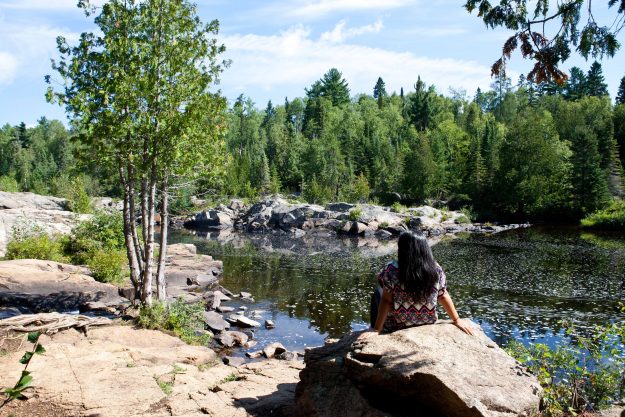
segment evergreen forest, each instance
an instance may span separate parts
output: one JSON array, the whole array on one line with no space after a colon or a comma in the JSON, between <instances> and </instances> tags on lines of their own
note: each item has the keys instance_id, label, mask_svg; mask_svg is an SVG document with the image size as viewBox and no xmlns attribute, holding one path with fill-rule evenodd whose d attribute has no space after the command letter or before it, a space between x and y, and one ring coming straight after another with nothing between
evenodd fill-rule
<instances>
[{"instance_id":1,"label":"evergreen forest","mask_svg":"<svg viewBox=\"0 0 625 417\"><path fill-rule=\"evenodd\" d=\"M293 194L313 204L335 201L415 204L441 200L451 208L470 207L481 220L554 221L576 222L589 213L608 207L613 198L624 196L623 170L625 163L625 130L625 76L621 82L613 105L599 63L594 62L586 72L574 66L565 84L547 83L535 84L522 75L516 84L504 76L497 77L488 91L477 90L473 95L451 89L445 95L418 76L412 87L389 93L382 77L371 87L371 94L354 94L340 71L333 68L305 89L305 97L288 99L259 108L251 99L242 94L224 112L227 128L221 137L223 161L210 171L172 178L172 211L180 213L191 209L191 195L210 200L231 196L253 199L269 193ZM62 196L74 201L86 195L120 197L122 191L115 174L78 156L81 150L73 129L56 120L41 118L35 127L5 125L0 130L0 190L23 191Z\"/></svg>"}]
</instances>

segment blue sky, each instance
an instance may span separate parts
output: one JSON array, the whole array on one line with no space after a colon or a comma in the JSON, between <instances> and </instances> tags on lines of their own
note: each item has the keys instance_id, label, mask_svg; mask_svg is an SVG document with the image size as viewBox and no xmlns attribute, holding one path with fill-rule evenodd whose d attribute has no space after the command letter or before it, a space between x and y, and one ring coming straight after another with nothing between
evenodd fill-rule
<instances>
[{"instance_id":1,"label":"blue sky","mask_svg":"<svg viewBox=\"0 0 625 417\"><path fill-rule=\"evenodd\" d=\"M448 93L450 87L472 96L478 86L487 89L490 84L490 65L499 56L502 44L509 35L508 31L487 29L479 18L466 12L462 6L463 1L437 0L235 0L198 0L198 10L203 20L219 19L221 26L220 39L228 48L223 58L232 59L232 66L223 73L219 87L230 101L242 93L251 98L262 109L270 98L275 103L282 103L285 97L293 98L304 95L304 89L334 66L342 71L350 86L352 94L371 93L378 76L383 76L388 91L411 90L419 75L428 84L434 84L439 92ZM70 40L77 39L81 32L94 30L95 26L76 6L76 0L0 0L0 124L25 122L32 126L40 116L65 120L63 109L45 102L44 95L46 87L42 77L51 73L50 60L56 56L55 37L62 34ZM625 75L625 47L616 57L602 62L610 93L614 97L621 77ZM515 84L519 74L528 72L533 64L515 54L507 70ZM586 71L591 64L576 56L563 65L564 70L576 65ZM610 24L616 13L597 9L594 16ZM625 35L621 33L618 40L625 45Z\"/></svg>"}]
</instances>

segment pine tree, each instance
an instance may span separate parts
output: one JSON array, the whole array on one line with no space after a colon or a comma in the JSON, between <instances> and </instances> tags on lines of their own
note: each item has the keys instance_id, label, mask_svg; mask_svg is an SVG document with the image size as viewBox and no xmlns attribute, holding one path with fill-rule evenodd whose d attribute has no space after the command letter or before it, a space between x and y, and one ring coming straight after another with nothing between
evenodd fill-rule
<instances>
[{"instance_id":1,"label":"pine tree","mask_svg":"<svg viewBox=\"0 0 625 417\"><path fill-rule=\"evenodd\" d=\"M564 91L564 95L567 100L578 100L586 94L587 80L586 76L581 69L577 67L573 67L570 72L570 76L566 84Z\"/></svg>"},{"instance_id":2,"label":"pine tree","mask_svg":"<svg viewBox=\"0 0 625 417\"><path fill-rule=\"evenodd\" d=\"M596 61L591 65L591 67L587 74L586 81L586 93L591 96L595 96L600 97L608 95L607 85L603 76L601 64Z\"/></svg>"},{"instance_id":3,"label":"pine tree","mask_svg":"<svg viewBox=\"0 0 625 417\"><path fill-rule=\"evenodd\" d=\"M388 96L383 79L379 77L374 87L373 92L373 96L377 101L379 110L383 107L385 98Z\"/></svg>"},{"instance_id":4,"label":"pine tree","mask_svg":"<svg viewBox=\"0 0 625 417\"><path fill-rule=\"evenodd\" d=\"M620 83L615 101L616 104L625 104L625 76L621 79Z\"/></svg>"},{"instance_id":5,"label":"pine tree","mask_svg":"<svg viewBox=\"0 0 625 417\"><path fill-rule=\"evenodd\" d=\"M572 172L571 179L573 187L573 194L575 208L583 214L592 212L606 205L609 200L610 195L605 174L601 167L601 157L598 150L597 143L597 137L591 130L584 126L579 126L573 133L571 139L572 161Z\"/></svg>"},{"instance_id":6,"label":"pine tree","mask_svg":"<svg viewBox=\"0 0 625 417\"><path fill-rule=\"evenodd\" d=\"M416 85L415 83L415 93L409 97L409 106L408 113L412 124L420 131L427 129L431 123L431 119L433 115L433 108L432 97L433 93L426 88L426 84L421 80L419 75Z\"/></svg>"},{"instance_id":7,"label":"pine tree","mask_svg":"<svg viewBox=\"0 0 625 417\"><path fill-rule=\"evenodd\" d=\"M321 95L329 99L335 107L346 104L350 102L350 92L347 81L342 77L342 73L335 68L332 68L325 74L320 82L321 84Z\"/></svg>"},{"instance_id":8,"label":"pine tree","mask_svg":"<svg viewBox=\"0 0 625 417\"><path fill-rule=\"evenodd\" d=\"M23 121L17 126L16 131L17 135L17 139L23 149L26 149L30 147L30 138L27 131L26 125Z\"/></svg>"}]
</instances>

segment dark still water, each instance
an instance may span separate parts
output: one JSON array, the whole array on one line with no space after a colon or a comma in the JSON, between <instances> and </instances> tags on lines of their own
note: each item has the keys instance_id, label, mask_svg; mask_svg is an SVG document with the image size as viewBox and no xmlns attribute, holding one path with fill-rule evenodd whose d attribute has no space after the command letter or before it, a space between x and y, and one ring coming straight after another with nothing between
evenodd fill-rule
<instances>
[{"instance_id":1,"label":"dark still water","mask_svg":"<svg viewBox=\"0 0 625 417\"><path fill-rule=\"evenodd\" d=\"M479 324L490 337L502 345L512 338L526 342L534 341L554 345L565 338L560 320L572 321L583 330L590 331L594 325L607 323L620 317L619 302L625 299L625 235L590 234L573 229L552 229L530 228L493 235L469 235L441 241L433 247L434 255L446 272L449 290L461 315ZM246 304L247 314L259 320L270 319L277 323L274 330L256 329L255 338L261 347L272 341L281 341L288 349L301 350L307 346L321 345L326 337L338 337L350 330L368 328L370 295L376 284L375 274L395 256L396 240L380 241L319 235L296 238L286 235L263 235L174 232L169 243L185 242L197 245L199 252L209 254L224 262L223 286L234 292L250 291L256 300L255 304ZM234 299L226 304L237 307L243 304ZM439 317L446 316L439 306Z\"/></svg>"}]
</instances>

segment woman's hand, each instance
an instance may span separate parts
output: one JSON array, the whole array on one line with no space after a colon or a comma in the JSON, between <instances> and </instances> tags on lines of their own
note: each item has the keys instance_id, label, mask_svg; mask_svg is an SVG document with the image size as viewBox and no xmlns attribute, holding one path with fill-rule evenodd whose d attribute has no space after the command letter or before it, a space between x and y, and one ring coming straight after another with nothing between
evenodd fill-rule
<instances>
[{"instance_id":1,"label":"woman's hand","mask_svg":"<svg viewBox=\"0 0 625 417\"><path fill-rule=\"evenodd\" d=\"M453 321L454 325L464 332L470 335L473 335L473 331L472 327L469 322L463 320L459 318Z\"/></svg>"},{"instance_id":2,"label":"woman's hand","mask_svg":"<svg viewBox=\"0 0 625 417\"><path fill-rule=\"evenodd\" d=\"M370 328L364 331L358 336L357 340L359 341L363 341L368 339L374 336L374 335L378 335L378 332L374 329L370 327Z\"/></svg>"}]
</instances>

